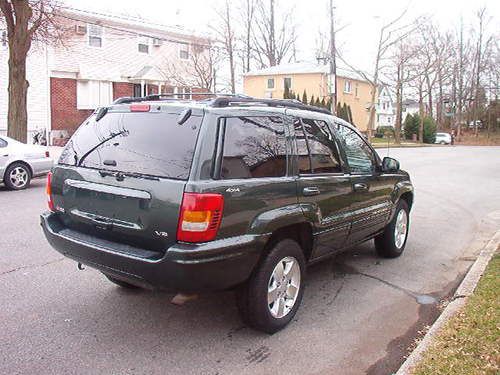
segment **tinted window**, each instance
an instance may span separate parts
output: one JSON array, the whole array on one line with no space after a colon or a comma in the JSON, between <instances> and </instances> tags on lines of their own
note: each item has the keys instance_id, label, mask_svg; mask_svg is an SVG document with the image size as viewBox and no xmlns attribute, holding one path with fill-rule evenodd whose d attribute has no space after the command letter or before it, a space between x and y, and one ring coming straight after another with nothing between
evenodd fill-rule
<instances>
[{"instance_id":1,"label":"tinted window","mask_svg":"<svg viewBox=\"0 0 500 375\"><path fill-rule=\"evenodd\" d=\"M326 122L317 120L305 119L295 121L295 131L298 150L299 173L340 173L342 170L335 142Z\"/></svg>"},{"instance_id":2,"label":"tinted window","mask_svg":"<svg viewBox=\"0 0 500 375\"><path fill-rule=\"evenodd\" d=\"M278 117L239 117L225 119L226 123L224 141L222 165L221 166L221 178L225 179L271 177L277 177L286 175L286 144L282 119Z\"/></svg>"},{"instance_id":3,"label":"tinted window","mask_svg":"<svg viewBox=\"0 0 500 375\"><path fill-rule=\"evenodd\" d=\"M4 139L0 138L0 148L3 148L7 146L8 145L6 141Z\"/></svg>"},{"instance_id":4,"label":"tinted window","mask_svg":"<svg viewBox=\"0 0 500 375\"><path fill-rule=\"evenodd\" d=\"M374 157L372 151L363 139L356 132L344 125L337 124L338 134L344 148L351 173L373 173Z\"/></svg>"},{"instance_id":5,"label":"tinted window","mask_svg":"<svg viewBox=\"0 0 500 375\"><path fill-rule=\"evenodd\" d=\"M192 115L182 126L177 124L178 114L154 113L109 113L96 123L94 115L89 118L77 131L67 144L59 160L59 164L76 165L83 167L102 169L125 172L133 172L162 177L181 179L188 178L201 118Z\"/></svg>"}]
</instances>

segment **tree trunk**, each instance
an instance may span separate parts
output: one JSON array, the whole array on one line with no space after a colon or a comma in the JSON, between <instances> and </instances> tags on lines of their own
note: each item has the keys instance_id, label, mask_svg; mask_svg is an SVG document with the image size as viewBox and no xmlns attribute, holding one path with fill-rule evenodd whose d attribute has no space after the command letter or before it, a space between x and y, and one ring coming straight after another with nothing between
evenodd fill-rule
<instances>
[{"instance_id":1,"label":"tree trunk","mask_svg":"<svg viewBox=\"0 0 500 375\"><path fill-rule=\"evenodd\" d=\"M226 1L226 14L227 36L226 35L227 46L226 44L229 60L230 70L231 92L233 95L235 92L235 72L234 55L233 42L234 44L233 31L231 25L231 17L229 5L229 1Z\"/></svg>"},{"instance_id":2,"label":"tree trunk","mask_svg":"<svg viewBox=\"0 0 500 375\"><path fill-rule=\"evenodd\" d=\"M9 59L8 64L9 69L8 100L8 114L7 118L8 132L8 136L24 143L27 143L27 95L29 84L26 78L26 64L27 54L31 46L31 39L32 35L29 28L29 21L32 15L32 11L30 5L27 1L12 2L13 9L2 4L2 11L6 18L10 11L10 22L7 22L8 30Z\"/></svg>"},{"instance_id":3,"label":"tree trunk","mask_svg":"<svg viewBox=\"0 0 500 375\"><path fill-rule=\"evenodd\" d=\"M401 65L398 65L397 70L396 96L396 104L395 139L395 144L400 145L401 141L400 133L401 135L402 115L402 69Z\"/></svg>"},{"instance_id":4,"label":"tree trunk","mask_svg":"<svg viewBox=\"0 0 500 375\"><path fill-rule=\"evenodd\" d=\"M422 85L420 85L419 90L419 139L418 139L420 143L423 143L424 125L424 105L423 90Z\"/></svg>"},{"instance_id":5,"label":"tree trunk","mask_svg":"<svg viewBox=\"0 0 500 375\"><path fill-rule=\"evenodd\" d=\"M21 142L26 143L27 141L27 95L29 83L26 79L26 59L17 59L13 58L11 53L9 60L9 80L8 91L9 95L8 104L8 136Z\"/></svg>"},{"instance_id":6,"label":"tree trunk","mask_svg":"<svg viewBox=\"0 0 500 375\"><path fill-rule=\"evenodd\" d=\"M269 65L271 66L275 66L277 65L276 56L275 33L275 7L274 0L270 0L270 25L269 54L268 59L269 57Z\"/></svg>"}]
</instances>

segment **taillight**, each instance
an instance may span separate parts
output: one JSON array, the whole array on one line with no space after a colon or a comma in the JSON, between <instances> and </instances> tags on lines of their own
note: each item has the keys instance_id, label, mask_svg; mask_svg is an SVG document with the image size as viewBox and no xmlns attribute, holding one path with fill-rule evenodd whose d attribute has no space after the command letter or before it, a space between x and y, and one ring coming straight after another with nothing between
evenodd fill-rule
<instances>
[{"instance_id":1,"label":"taillight","mask_svg":"<svg viewBox=\"0 0 500 375\"><path fill-rule=\"evenodd\" d=\"M219 228L222 217L224 201L222 195L209 193L184 193L181 208L177 232L177 240L187 242L205 242L213 240L216 236Z\"/></svg>"},{"instance_id":2,"label":"taillight","mask_svg":"<svg viewBox=\"0 0 500 375\"><path fill-rule=\"evenodd\" d=\"M51 186L52 180L52 172L49 172L47 175L46 187L47 201L49 210L54 212L56 211L55 208L52 197L52 190Z\"/></svg>"}]
</instances>

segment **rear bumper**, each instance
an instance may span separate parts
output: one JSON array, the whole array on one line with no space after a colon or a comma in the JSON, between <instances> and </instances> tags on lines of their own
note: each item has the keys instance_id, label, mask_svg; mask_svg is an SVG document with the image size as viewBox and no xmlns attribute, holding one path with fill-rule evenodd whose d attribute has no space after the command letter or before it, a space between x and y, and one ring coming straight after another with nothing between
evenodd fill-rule
<instances>
[{"instance_id":1,"label":"rear bumper","mask_svg":"<svg viewBox=\"0 0 500 375\"><path fill-rule=\"evenodd\" d=\"M178 243L169 248L159 260L149 256L151 252L144 249L131 248L123 245L96 239L91 242L86 240L85 236L79 236L77 232L65 228L56 214L47 212L41 215L41 225L48 242L60 253L76 261L132 284L151 289L160 289L179 292L190 292L227 289L243 282L249 277L259 258L260 253L267 241L268 235L247 235L200 244L190 244Z\"/></svg>"}]
</instances>

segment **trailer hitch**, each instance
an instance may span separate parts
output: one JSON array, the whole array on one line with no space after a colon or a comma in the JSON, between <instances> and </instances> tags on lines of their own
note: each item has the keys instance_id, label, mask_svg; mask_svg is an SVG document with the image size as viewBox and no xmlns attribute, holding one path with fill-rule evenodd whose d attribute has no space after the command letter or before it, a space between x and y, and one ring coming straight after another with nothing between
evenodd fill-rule
<instances>
[{"instance_id":1,"label":"trailer hitch","mask_svg":"<svg viewBox=\"0 0 500 375\"><path fill-rule=\"evenodd\" d=\"M85 267L81 264L83 263L78 262L77 267L79 270L85 270Z\"/></svg>"}]
</instances>

